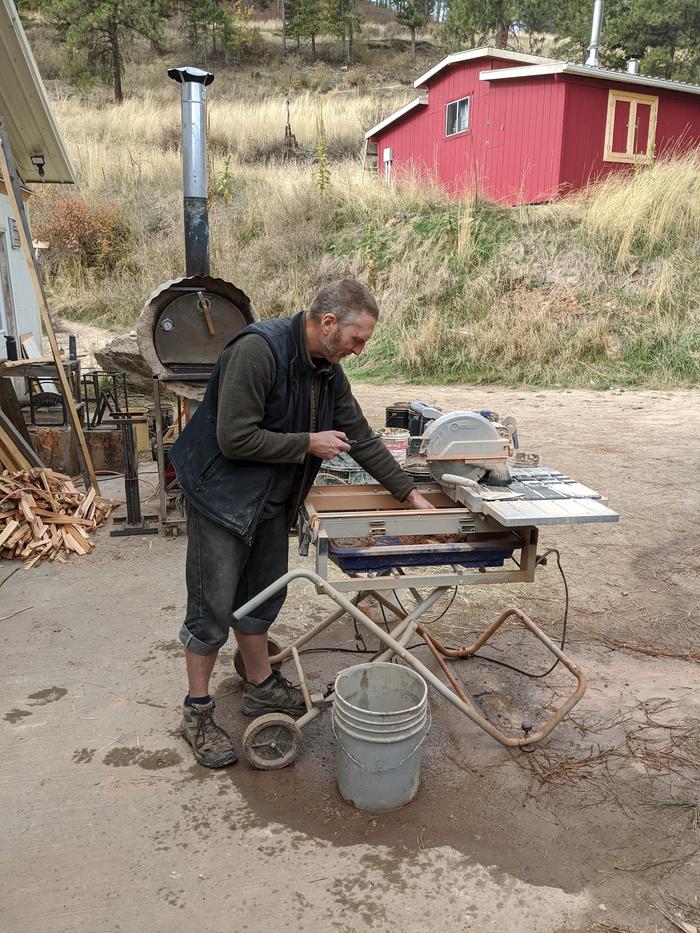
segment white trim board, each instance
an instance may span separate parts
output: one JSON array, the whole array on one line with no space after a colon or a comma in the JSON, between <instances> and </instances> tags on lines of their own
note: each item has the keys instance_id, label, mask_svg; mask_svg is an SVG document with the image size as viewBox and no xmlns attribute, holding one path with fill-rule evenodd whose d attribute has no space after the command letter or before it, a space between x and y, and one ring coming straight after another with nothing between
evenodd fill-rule
<instances>
[{"instance_id":1,"label":"white trim board","mask_svg":"<svg viewBox=\"0 0 700 933\"><path fill-rule=\"evenodd\" d=\"M489 47L479 47L479 48L453 53L444 58L414 82L414 87L418 88L430 80L443 69L458 63L486 57L490 57L534 65L553 61L540 56Z\"/></svg>"},{"instance_id":2,"label":"white trim board","mask_svg":"<svg viewBox=\"0 0 700 933\"><path fill-rule=\"evenodd\" d=\"M612 70L564 62L549 61L549 63L522 67L488 70L480 72L480 79L485 81L512 80L558 74L568 74L646 87L651 87L698 95L700 95L700 86L663 79L659 79Z\"/></svg>"},{"instance_id":3,"label":"white trim board","mask_svg":"<svg viewBox=\"0 0 700 933\"><path fill-rule=\"evenodd\" d=\"M374 135L380 132L388 126L408 113L420 105L427 105L428 101L427 97L417 97L402 108L395 112L373 127L365 133L365 139L369 139Z\"/></svg>"}]
</instances>

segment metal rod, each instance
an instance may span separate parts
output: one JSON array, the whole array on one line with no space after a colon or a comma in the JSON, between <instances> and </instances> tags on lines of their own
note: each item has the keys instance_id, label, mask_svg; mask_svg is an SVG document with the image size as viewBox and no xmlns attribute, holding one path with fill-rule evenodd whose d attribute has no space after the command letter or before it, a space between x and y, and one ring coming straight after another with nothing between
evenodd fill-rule
<instances>
[{"instance_id":1,"label":"metal rod","mask_svg":"<svg viewBox=\"0 0 700 933\"><path fill-rule=\"evenodd\" d=\"M214 79L213 75L200 69L188 67L168 69L168 76L181 84L182 158L184 214L185 254L186 276L205 276L209 274L209 236L206 143L206 88Z\"/></svg>"},{"instance_id":2,"label":"metal rod","mask_svg":"<svg viewBox=\"0 0 700 933\"><path fill-rule=\"evenodd\" d=\"M272 666L280 664L292 656L295 648L299 648L310 641L336 621L346 614L344 609L340 608L297 639L290 645L276 655L270 657L270 662Z\"/></svg>"},{"instance_id":3,"label":"metal rod","mask_svg":"<svg viewBox=\"0 0 700 933\"><path fill-rule=\"evenodd\" d=\"M587 683L577 666L573 664L557 645L523 613L518 610L508 610L504 617L514 614L564 665L577 678L577 689L538 731L522 737L507 736L456 694L408 650L402 642L411 636L420 616L449 587L441 587L432 593L389 634L376 624L330 584L314 572L298 569L289 571L234 612L234 618L239 620L252 612L273 595L294 580L303 579L313 583L318 593L329 597L361 624L381 642L387 646L387 651L374 660L380 660L387 656L397 655L428 682L443 697L502 745L515 748L530 745L542 740L580 700L586 691ZM319 710L315 707L296 722L301 727L319 715ZM395 637L402 628L401 639ZM493 625L488 630L495 630Z\"/></svg>"},{"instance_id":4,"label":"metal rod","mask_svg":"<svg viewBox=\"0 0 700 933\"><path fill-rule=\"evenodd\" d=\"M298 652L296 647L292 647L291 650L294 662L300 682L300 686L307 709L307 712L313 708L304 673L300 661Z\"/></svg>"},{"instance_id":5,"label":"metal rod","mask_svg":"<svg viewBox=\"0 0 700 933\"><path fill-rule=\"evenodd\" d=\"M419 623L420 616L432 606L449 588L445 587L437 587L424 599L392 630L391 637L395 642L403 650L414 634ZM387 661L397 653L391 645L384 652L376 657L375 661ZM389 644L387 638L382 638L385 644Z\"/></svg>"},{"instance_id":6,"label":"metal rod","mask_svg":"<svg viewBox=\"0 0 700 933\"><path fill-rule=\"evenodd\" d=\"M592 67L598 67L599 63L599 46L602 29L604 0L595 0L593 12L591 31L590 43L588 47L588 55L585 64Z\"/></svg>"},{"instance_id":7,"label":"metal rod","mask_svg":"<svg viewBox=\"0 0 700 933\"><path fill-rule=\"evenodd\" d=\"M159 526L161 534L165 535L167 527L166 519L167 514L165 454L163 444L163 429L161 403L162 398L160 380L158 376L154 376L154 412L156 435L156 452L159 481Z\"/></svg>"},{"instance_id":8,"label":"metal rod","mask_svg":"<svg viewBox=\"0 0 700 933\"><path fill-rule=\"evenodd\" d=\"M140 503L138 472L138 457L133 423L127 418L119 419L122 432L124 451L124 482L128 525L140 525L142 521L142 515Z\"/></svg>"}]
</instances>

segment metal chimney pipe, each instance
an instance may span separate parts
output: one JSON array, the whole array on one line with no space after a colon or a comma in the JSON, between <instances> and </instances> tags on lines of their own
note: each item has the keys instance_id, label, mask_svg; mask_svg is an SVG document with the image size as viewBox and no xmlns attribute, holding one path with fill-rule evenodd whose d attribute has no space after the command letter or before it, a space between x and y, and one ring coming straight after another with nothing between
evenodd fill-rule
<instances>
[{"instance_id":1,"label":"metal chimney pipe","mask_svg":"<svg viewBox=\"0 0 700 933\"><path fill-rule=\"evenodd\" d=\"M209 234L206 145L206 87L213 82L215 75L194 67L168 68L168 77L181 84L182 158L184 209L185 257L186 276L209 275Z\"/></svg>"},{"instance_id":2,"label":"metal chimney pipe","mask_svg":"<svg viewBox=\"0 0 700 933\"><path fill-rule=\"evenodd\" d=\"M590 43L588 47L588 55L585 63L587 66L598 67L599 63L598 53L602 28L604 0L595 0L593 12Z\"/></svg>"},{"instance_id":3,"label":"metal chimney pipe","mask_svg":"<svg viewBox=\"0 0 700 933\"><path fill-rule=\"evenodd\" d=\"M627 73L634 75L639 75L639 60L635 58L631 58L627 60Z\"/></svg>"}]
</instances>

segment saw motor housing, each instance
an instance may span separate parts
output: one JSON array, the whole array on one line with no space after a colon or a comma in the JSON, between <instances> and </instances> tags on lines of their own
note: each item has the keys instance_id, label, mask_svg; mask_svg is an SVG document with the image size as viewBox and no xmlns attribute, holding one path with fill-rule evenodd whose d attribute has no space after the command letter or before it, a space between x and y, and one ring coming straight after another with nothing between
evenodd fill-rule
<instances>
[{"instance_id":1,"label":"saw motor housing","mask_svg":"<svg viewBox=\"0 0 700 933\"><path fill-rule=\"evenodd\" d=\"M444 476L457 477L473 482L483 481L490 485L506 485L512 480L507 458L512 456L514 449L510 426L489 420L481 415L471 411L456 411L441 416L429 424L423 436L421 453L425 455L432 477L439 483ZM446 485L454 485L448 480Z\"/></svg>"}]
</instances>

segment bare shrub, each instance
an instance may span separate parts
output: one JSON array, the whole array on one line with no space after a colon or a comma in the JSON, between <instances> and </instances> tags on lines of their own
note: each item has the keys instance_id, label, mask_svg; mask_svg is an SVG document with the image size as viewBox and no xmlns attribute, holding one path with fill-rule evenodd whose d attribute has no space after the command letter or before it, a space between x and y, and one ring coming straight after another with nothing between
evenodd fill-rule
<instances>
[{"instance_id":1,"label":"bare shrub","mask_svg":"<svg viewBox=\"0 0 700 933\"><path fill-rule=\"evenodd\" d=\"M120 205L116 200L102 200L95 204L90 204L84 196L77 195L70 197L56 196L52 193L43 199L42 206L36 213L34 228L38 238L49 242L46 267L48 274L55 275L63 267L70 269L78 267L95 270L103 275L112 271L125 261L128 255L129 228Z\"/></svg>"}]
</instances>

